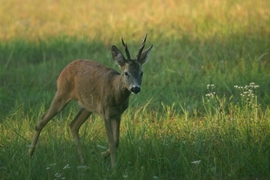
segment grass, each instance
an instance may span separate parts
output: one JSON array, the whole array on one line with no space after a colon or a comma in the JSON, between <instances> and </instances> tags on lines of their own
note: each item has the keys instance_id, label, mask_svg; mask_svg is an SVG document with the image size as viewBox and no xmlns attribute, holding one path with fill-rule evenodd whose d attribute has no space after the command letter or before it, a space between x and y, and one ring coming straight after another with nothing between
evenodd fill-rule
<instances>
[{"instance_id":1,"label":"grass","mask_svg":"<svg viewBox=\"0 0 270 180\"><path fill-rule=\"evenodd\" d=\"M249 0L225 1L206 0L202 1L134 1L127 3L120 1L111 2L81 1L27 1L22 4L12 1L1 1L0 12L1 16L0 25L0 179L183 179L270 179L270 144L269 140L270 128L269 60L270 40L270 3L266 0L253 1ZM124 37L134 55L137 51L141 39L147 31L148 35L147 46L154 45L149 61L144 67L144 76L141 94L131 97L130 107L122 117L120 146L117 152L118 167L114 173L109 170L109 159L103 160L100 155L107 143L104 126L101 118L96 115L92 116L80 129L86 164L81 166L67 126L75 116L78 110L76 103L72 102L48 124L42 133L34 157L30 159L27 154L36 123L49 106L56 90L56 79L61 70L74 59L84 58L96 60L107 66L118 69L111 59L110 48L113 43L121 48L120 36Z\"/></svg>"}]
</instances>

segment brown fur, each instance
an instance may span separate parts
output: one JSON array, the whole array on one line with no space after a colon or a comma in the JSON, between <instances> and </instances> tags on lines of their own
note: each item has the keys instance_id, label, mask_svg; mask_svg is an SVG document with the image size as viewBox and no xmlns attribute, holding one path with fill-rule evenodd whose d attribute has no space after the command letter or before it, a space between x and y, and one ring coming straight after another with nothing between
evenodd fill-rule
<instances>
[{"instance_id":1,"label":"brown fur","mask_svg":"<svg viewBox=\"0 0 270 180\"><path fill-rule=\"evenodd\" d=\"M119 66L123 73L121 74L114 70L115 69L108 68L94 61L88 60L76 60L67 65L60 74L57 83L57 91L49 109L42 117L40 121L36 126L36 131L29 151L30 155L33 155L39 136L44 126L72 100L76 100L80 104L81 108L76 117L72 121L69 126L75 142L78 147L78 154L82 163L84 163L79 136L79 130L82 125L92 113L97 113L104 119L109 145L109 149L101 154L104 156L111 155L111 166L115 168L115 155L116 149L119 145L120 123L122 114L127 108L129 104L129 97L132 92L136 94L140 91L140 87L142 78L142 74L141 65L147 61L152 46L138 56L140 58L135 60L125 59L125 58L120 50L114 46L112 46L112 55L114 60ZM146 37L145 37L142 48L140 50L144 47ZM128 50L125 51L129 54Z\"/></svg>"}]
</instances>

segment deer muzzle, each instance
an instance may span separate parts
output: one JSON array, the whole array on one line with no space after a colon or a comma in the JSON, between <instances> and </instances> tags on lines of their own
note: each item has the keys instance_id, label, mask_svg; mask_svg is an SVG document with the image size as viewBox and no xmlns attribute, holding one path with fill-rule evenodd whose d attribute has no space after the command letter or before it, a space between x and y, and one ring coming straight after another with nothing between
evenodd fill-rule
<instances>
[{"instance_id":1,"label":"deer muzzle","mask_svg":"<svg viewBox=\"0 0 270 180\"><path fill-rule=\"evenodd\" d=\"M141 91L141 90L140 86L132 86L130 90L132 93L137 94Z\"/></svg>"}]
</instances>

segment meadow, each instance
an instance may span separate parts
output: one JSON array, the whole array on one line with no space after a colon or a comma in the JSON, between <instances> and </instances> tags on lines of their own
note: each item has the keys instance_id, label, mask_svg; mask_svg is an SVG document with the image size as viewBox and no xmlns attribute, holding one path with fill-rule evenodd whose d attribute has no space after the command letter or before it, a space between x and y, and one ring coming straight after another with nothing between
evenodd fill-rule
<instances>
[{"instance_id":1,"label":"meadow","mask_svg":"<svg viewBox=\"0 0 270 180\"><path fill-rule=\"evenodd\" d=\"M84 0L33 1L29 0L22 2L0 0L0 142L0 179L132 179L161 179L167 180L190 179L248 179L261 180L270 178L270 10L270 0L201 0L132 1ZM47 110L56 91L56 80L62 69L71 61L77 59L91 59L118 70L117 66L112 59L110 49L113 44L123 50L120 40L122 36L128 44L132 57L136 55L142 39L148 33L147 47L153 44L149 62L143 66L144 77L140 94L131 96L129 109L123 114L121 126L120 145L117 151L117 170L110 171L110 160L101 158L100 154L108 145L103 120L95 114L81 127L80 132L86 164L80 164L75 145L68 129L68 125L75 116L80 107L73 101L47 125L42 132L34 156L29 158L28 152L35 126L43 114Z\"/></svg>"}]
</instances>

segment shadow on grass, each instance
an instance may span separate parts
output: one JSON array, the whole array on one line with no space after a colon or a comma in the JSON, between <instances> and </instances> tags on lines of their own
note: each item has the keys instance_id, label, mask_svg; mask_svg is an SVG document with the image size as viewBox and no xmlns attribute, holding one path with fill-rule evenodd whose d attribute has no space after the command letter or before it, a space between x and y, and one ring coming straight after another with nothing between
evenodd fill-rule
<instances>
[{"instance_id":1,"label":"shadow on grass","mask_svg":"<svg viewBox=\"0 0 270 180\"><path fill-rule=\"evenodd\" d=\"M175 37L152 40L149 34L149 40L154 46L149 62L145 67L146 75L143 82L144 91L139 98L133 98L135 103L142 102L143 105L148 99L153 98L151 106L160 106L160 102L167 104L171 104L175 103L181 110L181 106L192 111L202 108L201 103L203 96L208 93L206 89L206 84L215 84L215 91L221 96L234 96L237 102L241 97L237 95L234 85L246 85L253 81L260 86L257 93L259 103L264 107L270 104L270 98L269 91L270 87L269 74L270 65L269 58L269 34L260 35L254 34L233 34L229 37L222 37L218 36L210 38L203 38L199 39L184 35L178 38L173 38ZM17 39L0 43L0 63L4 66L1 66L0 81L0 115L2 120L6 115L16 112L22 106L27 113L32 107L45 101L49 104L56 90L56 79L62 69L72 60L81 58L97 60L109 67L118 68L112 61L110 50L110 45L106 45L98 41L89 41L85 39L79 39L75 37L67 37L61 36L35 42ZM132 52L137 45L130 45ZM121 46L120 41L114 44Z\"/></svg>"}]
</instances>

